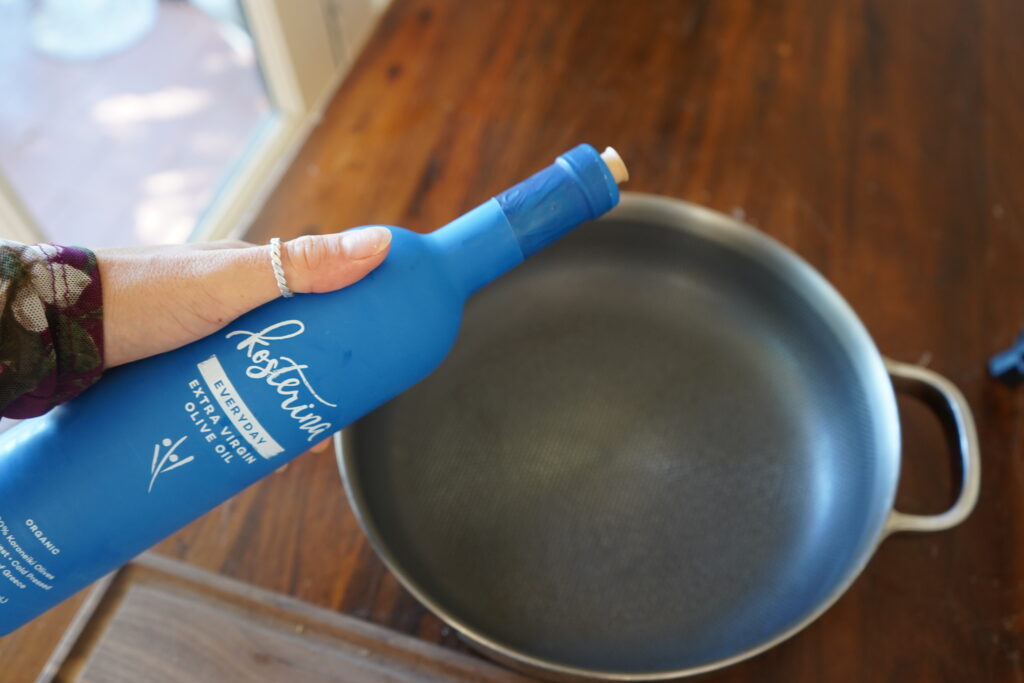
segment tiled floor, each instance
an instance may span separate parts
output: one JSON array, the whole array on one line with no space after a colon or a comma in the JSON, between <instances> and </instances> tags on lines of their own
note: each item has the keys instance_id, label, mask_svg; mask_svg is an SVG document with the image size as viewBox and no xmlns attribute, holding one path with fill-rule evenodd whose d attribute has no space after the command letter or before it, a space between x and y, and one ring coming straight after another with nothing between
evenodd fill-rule
<instances>
[{"instance_id":1,"label":"tiled floor","mask_svg":"<svg viewBox=\"0 0 1024 683\"><path fill-rule=\"evenodd\" d=\"M29 0L0 0L0 166L50 241L91 246L168 243L185 240L220 183L271 110L250 45L246 41L228 40L214 20L183 0L164 0L159 3L159 18L153 31L131 48L113 56L89 62L64 62L38 54L28 40Z\"/></svg>"}]
</instances>

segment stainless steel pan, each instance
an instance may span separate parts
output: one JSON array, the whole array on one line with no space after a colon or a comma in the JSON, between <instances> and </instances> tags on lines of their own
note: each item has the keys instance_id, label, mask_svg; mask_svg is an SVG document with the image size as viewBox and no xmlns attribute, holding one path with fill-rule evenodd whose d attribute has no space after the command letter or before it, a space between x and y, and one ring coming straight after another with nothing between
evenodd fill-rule
<instances>
[{"instance_id":1,"label":"stainless steel pan","mask_svg":"<svg viewBox=\"0 0 1024 683\"><path fill-rule=\"evenodd\" d=\"M374 546L406 588L471 641L507 662L553 673L636 680L667 678L715 669L761 652L800 630L832 604L857 576L881 540L896 531L937 531L960 523L974 507L979 485L979 453L971 413L959 390L931 371L882 359L857 317L829 284L793 253L754 230L722 215L674 200L626 193L619 209L578 231L472 298L454 353L432 377L344 431L339 460L351 502ZM900 437L894 388L924 397L943 421L964 476L956 504L940 516L915 516L892 510L900 466Z\"/></svg>"}]
</instances>

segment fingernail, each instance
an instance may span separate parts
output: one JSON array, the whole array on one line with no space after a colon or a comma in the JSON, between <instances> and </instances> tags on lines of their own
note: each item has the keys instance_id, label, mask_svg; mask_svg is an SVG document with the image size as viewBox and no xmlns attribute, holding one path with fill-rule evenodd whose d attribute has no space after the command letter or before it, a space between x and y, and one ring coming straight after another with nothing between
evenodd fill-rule
<instances>
[{"instance_id":1,"label":"fingernail","mask_svg":"<svg viewBox=\"0 0 1024 683\"><path fill-rule=\"evenodd\" d=\"M379 226L374 226L353 230L342 233L342 243L345 253L350 259L357 260L368 258L377 255L387 247L391 240L391 232L386 228Z\"/></svg>"}]
</instances>

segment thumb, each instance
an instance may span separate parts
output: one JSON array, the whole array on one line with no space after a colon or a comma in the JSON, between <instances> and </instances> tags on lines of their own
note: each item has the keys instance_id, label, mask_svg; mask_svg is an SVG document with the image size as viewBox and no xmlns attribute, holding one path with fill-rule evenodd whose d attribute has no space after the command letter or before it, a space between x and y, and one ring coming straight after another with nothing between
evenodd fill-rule
<instances>
[{"instance_id":1,"label":"thumb","mask_svg":"<svg viewBox=\"0 0 1024 683\"><path fill-rule=\"evenodd\" d=\"M332 291L352 284L361 279L380 264L387 254L391 240L391 231L384 227L373 226L327 235L303 236L281 244L281 258L286 282L289 288L295 293L319 293Z\"/></svg>"},{"instance_id":2,"label":"thumb","mask_svg":"<svg viewBox=\"0 0 1024 683\"><path fill-rule=\"evenodd\" d=\"M380 264L388 254L392 233L385 227L373 226L325 235L307 235L281 243L281 262L287 287L294 293L321 293L337 290L357 282ZM257 247L202 250L209 264L211 278L199 278L202 288L214 295L205 299L214 310L206 312L201 316L219 326L258 306L281 296L272 266L270 244Z\"/></svg>"}]
</instances>

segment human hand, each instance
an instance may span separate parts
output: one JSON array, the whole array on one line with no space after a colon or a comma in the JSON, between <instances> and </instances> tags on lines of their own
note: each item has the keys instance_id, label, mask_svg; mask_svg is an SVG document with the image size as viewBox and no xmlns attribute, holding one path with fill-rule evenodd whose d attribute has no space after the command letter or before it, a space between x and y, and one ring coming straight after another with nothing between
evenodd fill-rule
<instances>
[{"instance_id":1,"label":"human hand","mask_svg":"<svg viewBox=\"0 0 1024 683\"><path fill-rule=\"evenodd\" d=\"M171 350L212 334L239 316L280 296L271 265L269 245L257 246L238 241L174 246L95 249L102 285L105 366L112 367ZM371 227L327 235L303 236L281 244L281 259L288 285L295 293L316 293L332 291L353 284L378 266L387 255L392 234L384 227Z\"/></svg>"},{"instance_id":2,"label":"human hand","mask_svg":"<svg viewBox=\"0 0 1024 683\"><path fill-rule=\"evenodd\" d=\"M269 245L256 246L240 241L168 246L95 249L102 284L104 315L104 362L108 368L178 348L214 333L239 316L280 296L271 265ZM327 235L303 236L281 244L281 258L289 288L296 293L327 292L345 287L361 279L384 260L390 244L390 230L373 227Z\"/></svg>"}]
</instances>

